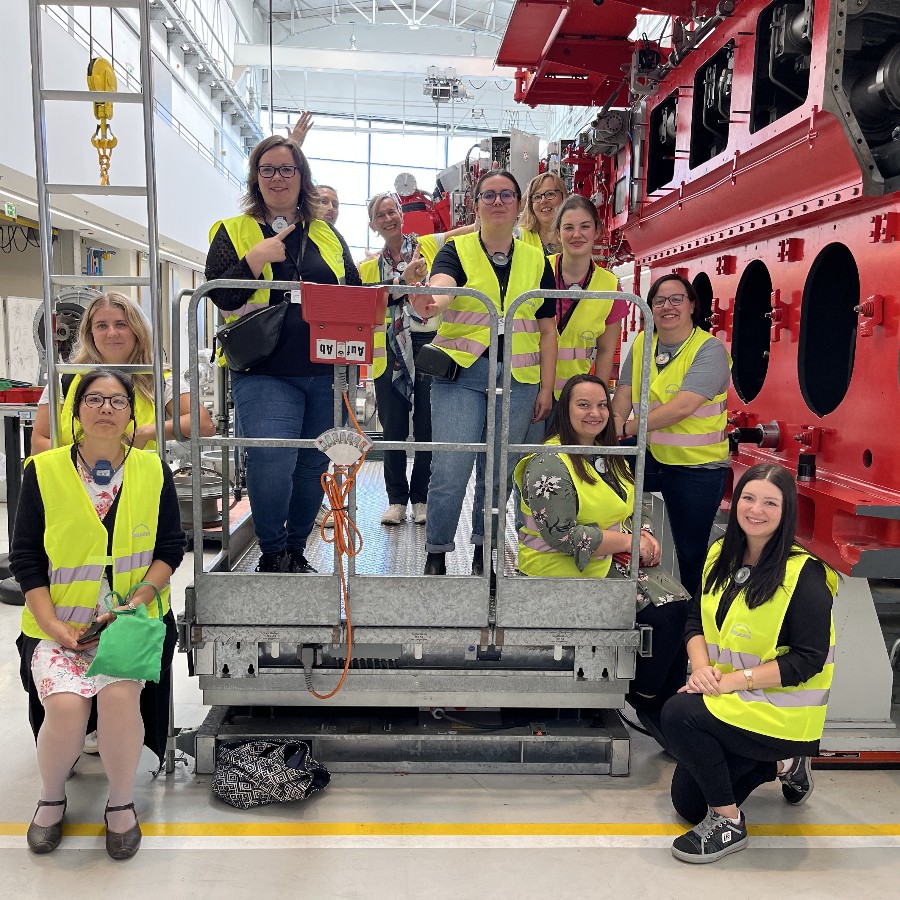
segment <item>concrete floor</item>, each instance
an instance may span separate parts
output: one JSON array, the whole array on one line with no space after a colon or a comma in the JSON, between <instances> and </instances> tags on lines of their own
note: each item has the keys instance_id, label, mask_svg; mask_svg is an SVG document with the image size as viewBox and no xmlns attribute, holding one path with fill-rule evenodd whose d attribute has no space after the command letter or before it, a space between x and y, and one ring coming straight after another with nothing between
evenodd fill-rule
<instances>
[{"instance_id":1,"label":"concrete floor","mask_svg":"<svg viewBox=\"0 0 900 900\"><path fill-rule=\"evenodd\" d=\"M695 867L673 860L668 845L683 829L676 821L667 796L672 764L647 737L634 735L631 777L502 775L335 775L329 788L306 802L241 813L212 798L207 778L194 778L188 766L179 765L172 776L151 777L155 759L146 750L136 780L136 801L145 836L141 852L129 863L113 863L103 851L102 812L107 792L100 758L83 755L70 782L68 824L62 847L47 858L29 854L23 838L38 795L39 782L13 641L19 630L20 608L0 605L0 644L8 649L0 673L0 701L7 714L3 739L5 772L0 829L0 897L43 897L61 892L71 898L104 896L226 898L246 895L351 898L579 898L607 891L657 898L679 898L719 892L731 898L828 897L863 891L867 898L897 897L900 868L900 771L816 771L816 794L803 808L785 805L776 786L764 786L743 807L752 830L750 848L711 866ZM194 680L188 678L183 656L175 658L175 718L180 727L198 724L207 714ZM189 557L175 577L173 604L178 611L193 567ZM0 505L0 550L5 549L5 511Z\"/></svg>"}]
</instances>

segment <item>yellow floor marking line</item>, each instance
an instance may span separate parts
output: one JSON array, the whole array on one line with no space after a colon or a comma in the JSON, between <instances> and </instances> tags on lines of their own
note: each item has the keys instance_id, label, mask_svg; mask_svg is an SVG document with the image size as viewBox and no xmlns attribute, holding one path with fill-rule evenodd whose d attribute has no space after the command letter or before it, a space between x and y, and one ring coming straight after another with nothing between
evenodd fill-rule
<instances>
[{"instance_id":1,"label":"yellow floor marking line","mask_svg":"<svg viewBox=\"0 0 900 900\"><path fill-rule=\"evenodd\" d=\"M289 823L191 822L153 823L141 822L144 837L440 837L453 836L458 837L589 836L678 836L686 830L686 826L668 823L424 823L420 822L372 823L341 823L337 822ZM807 823L798 825L782 824L749 824L750 836L765 837L900 837L900 823ZM103 824L94 823L66 823L64 833L69 836L96 837L104 834ZM0 822L0 836L24 836L29 823Z\"/></svg>"}]
</instances>

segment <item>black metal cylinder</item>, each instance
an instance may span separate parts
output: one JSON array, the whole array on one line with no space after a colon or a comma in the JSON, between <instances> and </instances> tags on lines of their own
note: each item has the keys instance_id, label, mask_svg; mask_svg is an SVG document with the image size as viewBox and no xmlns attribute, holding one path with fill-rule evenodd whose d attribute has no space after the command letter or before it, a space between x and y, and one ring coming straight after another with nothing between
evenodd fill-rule
<instances>
[{"instance_id":1,"label":"black metal cylinder","mask_svg":"<svg viewBox=\"0 0 900 900\"><path fill-rule=\"evenodd\" d=\"M798 459L797 476L797 480L806 482L815 480L816 476L816 453L800 453Z\"/></svg>"}]
</instances>

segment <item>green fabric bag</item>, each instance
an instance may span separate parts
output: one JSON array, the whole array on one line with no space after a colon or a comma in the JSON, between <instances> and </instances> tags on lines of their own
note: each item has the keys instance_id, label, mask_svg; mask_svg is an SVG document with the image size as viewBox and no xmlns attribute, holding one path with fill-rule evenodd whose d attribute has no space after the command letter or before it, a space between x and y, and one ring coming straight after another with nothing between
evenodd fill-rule
<instances>
[{"instance_id":1,"label":"green fabric bag","mask_svg":"<svg viewBox=\"0 0 900 900\"><path fill-rule=\"evenodd\" d=\"M157 589L148 582L140 582L132 587L124 599L113 590L103 600L111 612L116 606L124 606L138 587L148 585L154 588L158 609L158 618L149 617L146 605L140 603L134 612L119 612L113 622L102 632L95 657L87 671L87 676L106 675L122 678L158 682L160 677L161 660L166 629L160 595ZM118 599L118 604L110 604L110 596Z\"/></svg>"}]
</instances>

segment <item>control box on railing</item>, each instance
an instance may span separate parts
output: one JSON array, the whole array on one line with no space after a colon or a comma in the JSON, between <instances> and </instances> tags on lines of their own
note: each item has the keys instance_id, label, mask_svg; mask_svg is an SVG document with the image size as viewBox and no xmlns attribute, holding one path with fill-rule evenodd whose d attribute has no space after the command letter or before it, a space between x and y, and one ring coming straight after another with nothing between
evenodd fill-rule
<instances>
[{"instance_id":1,"label":"control box on railing","mask_svg":"<svg viewBox=\"0 0 900 900\"><path fill-rule=\"evenodd\" d=\"M384 326L389 289L383 286L367 287L352 287L340 285L323 285L304 282L302 286L301 303L303 318L310 324L310 357L312 361L327 364L371 364L373 360L374 331L377 326Z\"/></svg>"}]
</instances>

